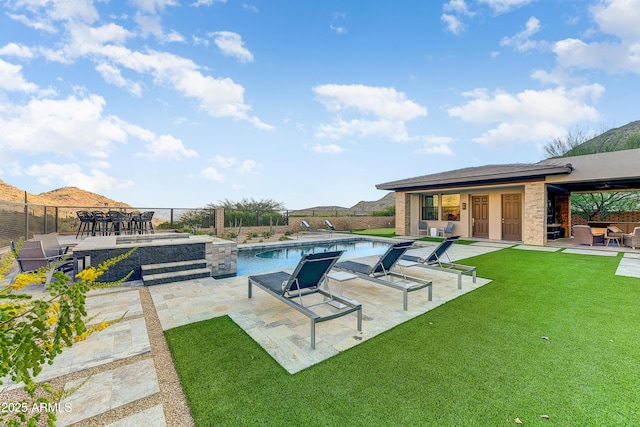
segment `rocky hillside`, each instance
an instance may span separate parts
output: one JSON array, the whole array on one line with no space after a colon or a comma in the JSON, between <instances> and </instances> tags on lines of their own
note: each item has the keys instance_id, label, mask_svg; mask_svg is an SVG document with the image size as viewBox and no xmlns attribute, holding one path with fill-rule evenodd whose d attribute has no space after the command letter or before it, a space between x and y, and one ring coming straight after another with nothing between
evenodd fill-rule
<instances>
[{"instance_id":1,"label":"rocky hillside","mask_svg":"<svg viewBox=\"0 0 640 427\"><path fill-rule=\"evenodd\" d=\"M625 150L629 149L640 148L640 121L635 121L618 128L611 129L575 147L567 152L565 156L573 156L606 152Z\"/></svg>"},{"instance_id":2,"label":"rocky hillside","mask_svg":"<svg viewBox=\"0 0 640 427\"><path fill-rule=\"evenodd\" d=\"M361 201L349 208L345 207L330 205L332 206L317 206L299 210L296 210L297 213L312 211L331 212L354 211L364 211L368 212L373 211L382 211L395 204L395 192L389 192L381 199L374 201Z\"/></svg>"},{"instance_id":3,"label":"rocky hillside","mask_svg":"<svg viewBox=\"0 0 640 427\"><path fill-rule=\"evenodd\" d=\"M120 207L130 207L128 204L115 201L95 193L90 192L74 187L64 187L52 191L39 194L33 194L26 192L27 203L57 206L84 207L97 207L101 206ZM0 201L21 202L25 202L25 192L0 180Z\"/></svg>"}]
</instances>

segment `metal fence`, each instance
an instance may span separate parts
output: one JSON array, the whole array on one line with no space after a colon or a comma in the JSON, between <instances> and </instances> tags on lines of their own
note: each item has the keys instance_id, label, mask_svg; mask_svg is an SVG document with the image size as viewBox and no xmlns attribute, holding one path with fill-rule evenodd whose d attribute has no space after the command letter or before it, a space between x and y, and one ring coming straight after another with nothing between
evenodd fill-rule
<instances>
[{"instance_id":1,"label":"metal fence","mask_svg":"<svg viewBox=\"0 0 640 427\"><path fill-rule=\"evenodd\" d=\"M0 201L0 248L8 247L11 241L16 241L20 239L31 239L34 234L44 234L54 232L61 234L76 234L81 224L77 211L98 211L107 212L111 210L126 212L139 212L154 211L153 220L154 228L159 230L202 229L215 229L216 217L216 209L162 208L129 208L102 206L71 207L67 206L51 206Z\"/></svg>"},{"instance_id":2,"label":"metal fence","mask_svg":"<svg viewBox=\"0 0 640 427\"><path fill-rule=\"evenodd\" d=\"M72 207L68 206L52 206L0 201L0 248L8 247L11 241L32 239L34 234L56 233L70 235L77 233L81 224L77 211L99 211L106 212L113 210L124 212L144 212L153 211L153 225L155 230L175 230L195 232L211 231L221 234L228 230L235 230L245 227L269 227L288 226L291 218L297 219L315 217L349 218L371 216L387 216L389 212L379 212L336 210L254 211L223 210L214 208L170 208L99 206ZM216 230L216 217L224 211L224 230ZM356 224L350 224L351 229Z\"/></svg>"}]
</instances>

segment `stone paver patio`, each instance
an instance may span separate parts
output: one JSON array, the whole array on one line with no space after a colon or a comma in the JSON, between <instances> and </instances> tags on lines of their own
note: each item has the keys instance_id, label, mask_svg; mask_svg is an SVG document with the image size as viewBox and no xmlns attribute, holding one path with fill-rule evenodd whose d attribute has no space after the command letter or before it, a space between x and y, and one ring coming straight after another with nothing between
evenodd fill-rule
<instances>
[{"instance_id":1,"label":"stone paver patio","mask_svg":"<svg viewBox=\"0 0 640 427\"><path fill-rule=\"evenodd\" d=\"M182 325L227 314L291 374L297 372L373 337L380 333L490 282L479 270L476 284L467 276L463 276L462 289L457 289L457 275L415 267L407 267L405 273L433 281L433 300L428 302L426 289L409 294L409 311L402 311L402 291L357 279L344 282L342 289L344 295L363 303L363 331L357 332L355 315L345 316L317 325L315 351L310 348L309 319L259 289L255 289L252 300L247 298L247 277L235 277L217 280L208 278L145 288L138 282L132 282L120 289L92 291L87 300L89 315L96 315L96 321L113 319L127 313L123 321L65 350L52 365L45 368L38 379L51 381L56 385L69 389L84 381L84 385L60 403L72 409L58 413L58 425L107 426L117 427L140 426L166 426L170 418L164 414L171 409L164 394L171 394L170 388L160 376L156 364L161 363L154 349L152 335ZM499 242L481 242L470 245L453 245L448 253L453 261L510 247L521 250L557 251L563 248L507 244ZM621 259L616 275L640 277L640 254L627 252ZM590 248L567 248L564 253L585 253L602 256L616 256L619 252L612 250L594 250ZM412 255L423 256L430 253L436 243L421 242L423 247L411 250ZM333 292L339 291L339 284L331 282ZM370 262L376 257L362 258ZM184 425L191 425L186 416ZM145 298L152 303L144 304Z\"/></svg>"}]
</instances>

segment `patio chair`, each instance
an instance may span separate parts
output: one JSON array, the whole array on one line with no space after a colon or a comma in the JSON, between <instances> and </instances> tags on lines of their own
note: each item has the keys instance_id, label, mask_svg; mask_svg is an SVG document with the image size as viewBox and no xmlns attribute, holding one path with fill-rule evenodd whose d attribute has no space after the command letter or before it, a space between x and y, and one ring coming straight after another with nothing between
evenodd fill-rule
<instances>
[{"instance_id":1,"label":"patio chair","mask_svg":"<svg viewBox=\"0 0 640 427\"><path fill-rule=\"evenodd\" d=\"M64 255L60 255L47 257L45 251L42 240L34 240L30 241L23 241L16 258L20 272L42 271L45 276L45 284L50 283L54 273L59 270L68 273L73 272L73 261L64 258ZM11 246L15 251L17 247L13 242Z\"/></svg>"},{"instance_id":2,"label":"patio chair","mask_svg":"<svg viewBox=\"0 0 640 427\"><path fill-rule=\"evenodd\" d=\"M306 230L306 231L314 233L317 231L311 227L307 221L303 220L302 220L300 224L300 226L304 227Z\"/></svg>"},{"instance_id":3,"label":"patio chair","mask_svg":"<svg viewBox=\"0 0 640 427\"><path fill-rule=\"evenodd\" d=\"M47 234L34 234L34 240L41 241L43 246L46 257L51 258L60 257L68 253L69 249L69 246L67 246L63 249L58 240L56 233L49 233Z\"/></svg>"},{"instance_id":4,"label":"patio chair","mask_svg":"<svg viewBox=\"0 0 640 427\"><path fill-rule=\"evenodd\" d=\"M326 219L322 222L330 229L328 230L332 232L343 233L351 233L351 231L349 230L336 230L335 228L329 220Z\"/></svg>"},{"instance_id":5,"label":"patio chair","mask_svg":"<svg viewBox=\"0 0 640 427\"><path fill-rule=\"evenodd\" d=\"M572 228L573 231L574 241L575 244L580 244L592 246L595 245L604 245L605 242L604 233L593 233L591 227L587 225L574 225Z\"/></svg>"},{"instance_id":6,"label":"patio chair","mask_svg":"<svg viewBox=\"0 0 640 427\"><path fill-rule=\"evenodd\" d=\"M634 250L636 250L636 248L640 247L640 227L635 227L632 233L630 234L625 234L623 237L624 245L630 247Z\"/></svg>"},{"instance_id":7,"label":"patio chair","mask_svg":"<svg viewBox=\"0 0 640 427\"><path fill-rule=\"evenodd\" d=\"M108 234L110 230L110 219L107 214L101 211L92 211L92 215L94 223L94 227L92 233L93 237L97 234L104 236Z\"/></svg>"},{"instance_id":8,"label":"patio chair","mask_svg":"<svg viewBox=\"0 0 640 427\"><path fill-rule=\"evenodd\" d=\"M452 237L453 235L453 228L455 223L450 221L450 223L449 221L444 229L439 230L442 237Z\"/></svg>"},{"instance_id":9,"label":"patio chair","mask_svg":"<svg viewBox=\"0 0 640 427\"><path fill-rule=\"evenodd\" d=\"M458 289L462 289L462 275L471 275L474 284L476 281L476 267L453 263L446 252L449 248L460 236L453 236L447 238L443 241L426 257L419 257L406 255L401 258L400 264L406 267L415 266L457 274L458 278ZM443 261L445 256L448 261Z\"/></svg>"},{"instance_id":10,"label":"patio chair","mask_svg":"<svg viewBox=\"0 0 640 427\"><path fill-rule=\"evenodd\" d=\"M429 230L428 223L427 221L422 221L422 220L418 222L418 235L420 235L422 233L429 235L430 234Z\"/></svg>"},{"instance_id":11,"label":"patio chair","mask_svg":"<svg viewBox=\"0 0 640 427\"><path fill-rule=\"evenodd\" d=\"M399 242L390 246L384 254L380 256L377 262L373 265L362 263L355 261L344 261L336 263L334 269L341 271L346 271L366 280L394 288L399 289L403 291L403 309L408 311L408 293L419 290L424 288L428 288L428 300L432 301L432 281L408 276L403 272L399 273L392 271L402 255L412 246L413 242ZM398 279L404 279L400 282Z\"/></svg>"},{"instance_id":12,"label":"patio chair","mask_svg":"<svg viewBox=\"0 0 640 427\"><path fill-rule=\"evenodd\" d=\"M311 348L315 350L315 324L337 318L357 311L357 330L362 331L362 307L360 303L342 296L334 295L328 288L327 274L344 251L331 251L327 252L306 255L302 257L292 274L282 271L258 275L248 276L248 298L252 298L252 286L256 285L271 295L282 301L311 319ZM328 304L331 308L329 314L321 315L312 310L313 307L322 304ZM314 294L322 296L322 301L306 305L302 298ZM323 281L326 285L326 290L321 287Z\"/></svg>"},{"instance_id":13,"label":"patio chair","mask_svg":"<svg viewBox=\"0 0 640 427\"><path fill-rule=\"evenodd\" d=\"M77 240L78 235L82 236L85 232L88 236L93 233L94 224L95 224L91 213L85 210L81 210L76 212L80 222L77 231L76 238Z\"/></svg>"}]
</instances>

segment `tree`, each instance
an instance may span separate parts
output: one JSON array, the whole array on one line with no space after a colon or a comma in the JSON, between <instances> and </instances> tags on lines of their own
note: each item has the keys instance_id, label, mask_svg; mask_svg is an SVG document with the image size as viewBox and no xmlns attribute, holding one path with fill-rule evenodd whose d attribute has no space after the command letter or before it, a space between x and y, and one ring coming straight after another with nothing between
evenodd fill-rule
<instances>
[{"instance_id":1,"label":"tree","mask_svg":"<svg viewBox=\"0 0 640 427\"><path fill-rule=\"evenodd\" d=\"M240 202L233 202L226 199L219 202L219 206L226 210L255 211L267 212L280 211L285 209L284 204L271 199L263 199L258 201L252 198L250 199L243 198ZM210 204L205 207L209 208L214 206Z\"/></svg>"},{"instance_id":2,"label":"tree","mask_svg":"<svg viewBox=\"0 0 640 427\"><path fill-rule=\"evenodd\" d=\"M571 197L572 213L577 215L588 221L598 220L602 221L606 220L607 216L615 212L621 212L637 210L640 206L640 192L599 192L597 193L573 193Z\"/></svg>"},{"instance_id":3,"label":"tree","mask_svg":"<svg viewBox=\"0 0 640 427\"><path fill-rule=\"evenodd\" d=\"M85 339L92 334L120 321L124 316L118 319L90 324L85 308L86 293L92 289L111 287L121 284L129 278L132 272L119 281L106 283L98 282L99 277L112 266L131 255L136 248L128 252L108 260L96 267L88 267L78 274L75 282L62 272L55 272L50 283L46 284L47 296L40 299L33 298L29 295L18 292L30 284L42 285L45 281L48 270L55 267L56 263L36 271L18 274L10 284L3 285L0 289L0 379L8 377L16 383L25 383L24 389L30 398L14 402L0 408L0 426L36 425L43 414L37 409L43 407L50 408L63 396L62 391L53 389L48 383L39 384L35 382L35 377L41 372L43 364L51 364L56 356L65 348ZM19 242L15 251L11 251L0 260L0 280L6 276L23 243ZM56 416L54 411L47 411L47 425L55 425Z\"/></svg>"},{"instance_id":4,"label":"tree","mask_svg":"<svg viewBox=\"0 0 640 427\"><path fill-rule=\"evenodd\" d=\"M576 127L573 131L569 130L567 134L564 138L557 137L553 139L554 140L543 147L547 155L547 158L557 157L561 157L574 148L590 139L581 129Z\"/></svg>"}]
</instances>

